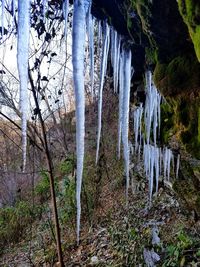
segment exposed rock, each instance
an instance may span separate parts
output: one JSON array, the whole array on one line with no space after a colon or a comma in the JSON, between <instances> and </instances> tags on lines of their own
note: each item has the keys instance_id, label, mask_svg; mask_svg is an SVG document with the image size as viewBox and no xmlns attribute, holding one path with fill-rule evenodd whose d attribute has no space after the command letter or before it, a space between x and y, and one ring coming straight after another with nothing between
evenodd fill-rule
<instances>
[{"instance_id":1,"label":"exposed rock","mask_svg":"<svg viewBox=\"0 0 200 267\"><path fill-rule=\"evenodd\" d=\"M190 211L191 212L193 211L195 216L195 220L200 218L200 182L199 178L195 175L193 170L191 166L188 162L182 160L180 170L179 177L174 183L173 188L182 202L182 204L186 205Z\"/></svg>"}]
</instances>

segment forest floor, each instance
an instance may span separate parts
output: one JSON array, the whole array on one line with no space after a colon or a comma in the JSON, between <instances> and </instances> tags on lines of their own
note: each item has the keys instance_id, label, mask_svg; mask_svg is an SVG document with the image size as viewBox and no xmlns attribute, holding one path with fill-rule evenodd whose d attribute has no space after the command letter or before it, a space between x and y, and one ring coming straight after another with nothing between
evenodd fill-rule
<instances>
[{"instance_id":1,"label":"forest floor","mask_svg":"<svg viewBox=\"0 0 200 267\"><path fill-rule=\"evenodd\" d=\"M137 164L135 163L131 165L130 173L132 181L137 184L137 188L129 191L129 204L126 206L125 191L125 179L123 173L123 160L119 161L116 156L117 125L118 119L117 115L116 104L104 103L105 107L111 106L112 110L104 108L101 149L99 165L95 166L94 162L96 150L96 120L94 109L86 114L91 119L86 126L87 130L86 137L86 170L82 194L83 202L83 209L81 223L81 241L79 246L76 245L76 239L75 218L76 214L75 201L75 178L71 173L66 180L67 167L67 160L61 163L58 183L61 188L62 182L67 191L60 190L57 196L57 200L62 236L62 248L66 267L84 266L140 267L148 266L177 267L200 267L200 223L195 217L192 210L189 214L180 204L170 184L160 183L158 193L153 195L153 200L150 207L148 199L148 186L143 169L142 160ZM0 250L0 267L8 267L57 266L56 247L51 215L51 204L49 197L42 203L42 213L27 225L20 239L16 242L8 242L4 248ZM108 103L116 101L113 96L105 98ZM43 197L47 196L46 187L43 187ZM72 145L75 135L73 131L73 138L69 139ZM133 158L131 162L137 162Z\"/></svg>"},{"instance_id":2,"label":"forest floor","mask_svg":"<svg viewBox=\"0 0 200 267\"><path fill-rule=\"evenodd\" d=\"M123 187L117 189L111 192L107 189L103 190L98 208L95 212L95 223L89 228L83 224L82 228L81 243L77 248L75 240L63 247L65 262L65 266L111 266L115 267L120 266L147 266L147 261L155 261L151 259L144 260L144 251L154 251L160 258L156 265L148 265L151 266L169 266L196 267L200 266L200 225L191 214L185 213L181 208L172 190L161 186L157 195L154 199L151 208L147 208L148 198L148 192L144 187L145 195L142 191L130 196L128 208L125 204L124 191ZM52 246L45 248L42 237L39 243L39 236L45 236L46 228L40 229L41 221L36 221L32 227L32 231L27 230L26 238L16 245L11 245L0 258L0 266L17 266L21 267L30 266L54 266L55 262L55 253L52 254ZM53 248L55 251L55 244Z\"/></svg>"}]
</instances>

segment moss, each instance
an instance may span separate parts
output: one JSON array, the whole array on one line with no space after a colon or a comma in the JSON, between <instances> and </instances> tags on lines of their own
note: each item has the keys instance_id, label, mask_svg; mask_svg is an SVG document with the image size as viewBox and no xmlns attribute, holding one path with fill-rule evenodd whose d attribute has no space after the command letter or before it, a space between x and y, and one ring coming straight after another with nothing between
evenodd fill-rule
<instances>
[{"instance_id":1,"label":"moss","mask_svg":"<svg viewBox=\"0 0 200 267\"><path fill-rule=\"evenodd\" d=\"M181 104L180 105L177 111L179 116L179 124L181 124L185 126L185 130L181 133L180 137L183 144L185 144L185 148L193 155L197 158L199 159L200 157L200 142L199 131L200 133L199 126L199 102L198 98L195 102L195 100L186 102Z\"/></svg>"},{"instance_id":2,"label":"moss","mask_svg":"<svg viewBox=\"0 0 200 267\"><path fill-rule=\"evenodd\" d=\"M166 64L162 64L158 62L156 65L154 72L154 81L156 85L159 85L161 81L165 78L166 66Z\"/></svg>"},{"instance_id":3,"label":"moss","mask_svg":"<svg viewBox=\"0 0 200 267\"><path fill-rule=\"evenodd\" d=\"M185 56L179 56L175 58L168 64L161 64L159 61L157 64L154 73L154 81L157 87L159 88L163 95L168 96L174 96L178 94L183 92L183 90L191 90L200 87L200 65L196 59L193 55L189 55Z\"/></svg>"},{"instance_id":4,"label":"moss","mask_svg":"<svg viewBox=\"0 0 200 267\"><path fill-rule=\"evenodd\" d=\"M199 206L200 198L200 190L199 192L200 187L200 183L198 179L194 174L192 166L188 163L182 159L181 164L181 168L179 174L179 179L174 182L173 187L173 188L177 194L180 198L182 200L186 203L189 209L195 211L196 214L199 218L200 214L200 204Z\"/></svg>"},{"instance_id":5,"label":"moss","mask_svg":"<svg viewBox=\"0 0 200 267\"><path fill-rule=\"evenodd\" d=\"M160 139L161 143L168 143L169 139L173 132L174 128L174 113L172 107L166 102L161 105L161 122Z\"/></svg>"},{"instance_id":6,"label":"moss","mask_svg":"<svg viewBox=\"0 0 200 267\"><path fill-rule=\"evenodd\" d=\"M146 63L149 64L155 64L157 63L158 53L157 49L155 48L156 49L152 48L147 48L149 47L145 48Z\"/></svg>"},{"instance_id":7,"label":"moss","mask_svg":"<svg viewBox=\"0 0 200 267\"><path fill-rule=\"evenodd\" d=\"M190 106L186 100L187 99L182 99L180 102L180 103L177 108L177 121L180 125L180 123L184 125L182 126L188 127L190 122L188 119L190 117L189 110L189 106Z\"/></svg>"},{"instance_id":8,"label":"moss","mask_svg":"<svg viewBox=\"0 0 200 267\"><path fill-rule=\"evenodd\" d=\"M198 109L198 142L200 145L200 106Z\"/></svg>"},{"instance_id":9,"label":"moss","mask_svg":"<svg viewBox=\"0 0 200 267\"><path fill-rule=\"evenodd\" d=\"M188 27L189 32L194 45L194 48L198 59L200 62L200 2L197 0L178 0L178 4L180 13L182 16L184 21Z\"/></svg>"}]
</instances>

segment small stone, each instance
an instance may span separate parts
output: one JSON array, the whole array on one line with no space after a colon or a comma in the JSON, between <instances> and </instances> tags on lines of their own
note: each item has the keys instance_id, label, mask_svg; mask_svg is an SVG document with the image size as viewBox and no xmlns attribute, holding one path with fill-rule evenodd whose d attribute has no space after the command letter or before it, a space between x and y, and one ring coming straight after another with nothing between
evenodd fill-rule
<instances>
[{"instance_id":1,"label":"small stone","mask_svg":"<svg viewBox=\"0 0 200 267\"><path fill-rule=\"evenodd\" d=\"M91 256L91 265L95 265L99 263L98 257L97 256L93 256L92 258Z\"/></svg>"}]
</instances>

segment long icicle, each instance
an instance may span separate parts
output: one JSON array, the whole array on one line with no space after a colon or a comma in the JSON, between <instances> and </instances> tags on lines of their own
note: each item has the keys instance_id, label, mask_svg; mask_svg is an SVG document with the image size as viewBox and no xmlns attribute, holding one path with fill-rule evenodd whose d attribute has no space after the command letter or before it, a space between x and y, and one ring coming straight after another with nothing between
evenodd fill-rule
<instances>
[{"instance_id":1,"label":"long icicle","mask_svg":"<svg viewBox=\"0 0 200 267\"><path fill-rule=\"evenodd\" d=\"M25 170L26 163L26 159L27 137L27 124L28 102L29 101L28 94L28 64L29 48L29 44L30 22L30 1L28 0L19 0L18 3L18 30L17 53L17 58L18 70L20 81L20 108L22 116L22 139L23 161L23 170Z\"/></svg>"},{"instance_id":2,"label":"long icicle","mask_svg":"<svg viewBox=\"0 0 200 267\"><path fill-rule=\"evenodd\" d=\"M91 92L92 100L94 97L94 20L91 14L91 4L90 6L87 15L87 28L89 44L89 48L90 62L90 69L91 87Z\"/></svg>"},{"instance_id":3,"label":"long icicle","mask_svg":"<svg viewBox=\"0 0 200 267\"><path fill-rule=\"evenodd\" d=\"M123 149L125 165L126 181L126 195L127 205L128 203L128 193L130 181L129 176L129 144L128 140L129 126L129 108L130 96L131 76L131 58L132 60L131 49L127 50L129 51L123 50L124 56L124 84L123 103L123 110L122 129L122 137Z\"/></svg>"},{"instance_id":4,"label":"long icicle","mask_svg":"<svg viewBox=\"0 0 200 267\"><path fill-rule=\"evenodd\" d=\"M84 80L84 65L85 45L85 41L86 15L88 8L89 1L84 0L75 0L74 3L73 19L72 40L72 52L73 76L75 96L76 114L76 143L77 165L77 173L76 190L77 212L77 242L79 245L80 237L80 227L81 205L81 191L83 170L84 156L84 148L85 126L85 103Z\"/></svg>"},{"instance_id":5,"label":"long icicle","mask_svg":"<svg viewBox=\"0 0 200 267\"><path fill-rule=\"evenodd\" d=\"M120 58L119 73L119 110L118 127L118 159L120 159L121 143L121 138L122 124L123 108L123 97L124 81L124 73L123 56L123 52Z\"/></svg>"},{"instance_id":6,"label":"long icicle","mask_svg":"<svg viewBox=\"0 0 200 267\"><path fill-rule=\"evenodd\" d=\"M97 142L96 159L96 163L97 165L99 155L100 139L101 135L102 119L102 100L103 90L104 80L106 73L107 62L109 47L109 43L110 29L108 24L106 22L105 27L106 27L104 35L103 48L101 62L101 69L100 80L100 84L98 98L98 127Z\"/></svg>"},{"instance_id":7,"label":"long icicle","mask_svg":"<svg viewBox=\"0 0 200 267\"><path fill-rule=\"evenodd\" d=\"M66 40L67 36L67 32L68 26L67 28L68 20L69 6L69 0L64 0L63 5L63 12L65 25L64 32L64 37Z\"/></svg>"},{"instance_id":8,"label":"long icicle","mask_svg":"<svg viewBox=\"0 0 200 267\"><path fill-rule=\"evenodd\" d=\"M5 6L5 2L6 1L2 0L2 5L1 16L1 20L2 26L1 24L2 36L2 41L4 38L4 18Z\"/></svg>"}]
</instances>

